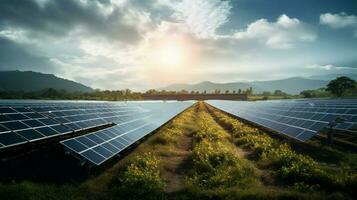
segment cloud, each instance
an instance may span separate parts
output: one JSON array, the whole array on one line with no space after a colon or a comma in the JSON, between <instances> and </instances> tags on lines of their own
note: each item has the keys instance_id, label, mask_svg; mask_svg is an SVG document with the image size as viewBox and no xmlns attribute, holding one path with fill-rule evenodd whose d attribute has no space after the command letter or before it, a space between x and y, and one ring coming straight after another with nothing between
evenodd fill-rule
<instances>
[{"instance_id":1,"label":"cloud","mask_svg":"<svg viewBox=\"0 0 357 200\"><path fill-rule=\"evenodd\" d=\"M349 28L353 28L354 30L354 37L357 37L357 16L353 15L347 15L347 14L343 12L335 14L327 13L325 13L320 15L320 24L326 25L332 28L336 29Z\"/></svg>"},{"instance_id":2,"label":"cloud","mask_svg":"<svg viewBox=\"0 0 357 200\"><path fill-rule=\"evenodd\" d=\"M172 4L171 6L174 11L173 17L177 20L186 24L191 30L194 33L199 37L202 38L216 37L217 29L227 22L232 8L229 1L211 0L212 1L200 0L184 0L177 4Z\"/></svg>"},{"instance_id":3,"label":"cloud","mask_svg":"<svg viewBox=\"0 0 357 200\"><path fill-rule=\"evenodd\" d=\"M284 14L278 18L276 22L270 22L266 19L261 19L254 22L248 25L246 30L236 32L234 35L235 38L241 40L256 39L268 46L272 48L282 49L291 48L297 43L304 42L310 42L315 40L317 36L314 30L306 24L296 18L291 18Z\"/></svg>"},{"instance_id":4,"label":"cloud","mask_svg":"<svg viewBox=\"0 0 357 200\"><path fill-rule=\"evenodd\" d=\"M326 25L330 26L330 27L338 29L339 28L352 27L356 27L357 25L357 16L353 15L347 15L346 13L342 12L343 13L335 14L328 13L322 14L320 16L320 23Z\"/></svg>"},{"instance_id":5,"label":"cloud","mask_svg":"<svg viewBox=\"0 0 357 200\"><path fill-rule=\"evenodd\" d=\"M40 0L34 1L2 0L0 8L0 29L9 29L20 28L32 33L32 36L43 37L55 37L68 35L73 30L79 28L86 31L91 35L101 35L106 37L111 40L118 40L128 42L135 42L140 39L143 28L151 27L151 20L149 14L143 11L132 9L129 7L119 7L123 4L104 4L99 1L84 1L62 0L54 0L48 1Z\"/></svg>"},{"instance_id":6,"label":"cloud","mask_svg":"<svg viewBox=\"0 0 357 200\"><path fill-rule=\"evenodd\" d=\"M7 69L32 70L55 74L62 77L75 80L96 88L107 89L130 88L147 89L177 82L194 82L209 79L221 81L227 78L231 80L259 78L266 79L281 73L291 73L293 67L300 69L307 64L325 62L333 64L334 60L329 60L330 54L326 52L323 60L317 53L302 49L299 43L312 42L317 38L316 33L309 25L298 19L283 14L275 21L260 19L248 25L246 29L237 31L235 25L240 24L240 18L233 18L240 9L230 0L86 0L2 0L0 6L0 70ZM185 57L182 67L172 70L157 62L160 45L176 45L183 49L180 56ZM334 56L346 61L344 51L338 51ZM340 65L352 66L349 62ZM316 72L323 72L316 67Z\"/></svg>"},{"instance_id":7,"label":"cloud","mask_svg":"<svg viewBox=\"0 0 357 200\"><path fill-rule=\"evenodd\" d=\"M329 64L325 65L313 64L314 65L309 65L305 67L308 69L313 69L324 70L328 71L343 70L357 70L357 68L349 67L345 67L337 66Z\"/></svg>"}]
</instances>

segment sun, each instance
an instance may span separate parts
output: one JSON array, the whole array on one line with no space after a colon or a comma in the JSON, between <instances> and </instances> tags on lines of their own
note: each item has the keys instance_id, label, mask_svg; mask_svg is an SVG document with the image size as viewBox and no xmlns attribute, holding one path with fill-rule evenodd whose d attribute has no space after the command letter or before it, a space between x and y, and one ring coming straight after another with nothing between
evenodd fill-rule
<instances>
[{"instance_id":1,"label":"sun","mask_svg":"<svg viewBox=\"0 0 357 200\"><path fill-rule=\"evenodd\" d=\"M159 48L157 54L157 59L158 63L161 67L165 67L170 68L177 67L183 64L184 60L184 53L182 47L177 44L166 44L160 47Z\"/></svg>"},{"instance_id":2,"label":"sun","mask_svg":"<svg viewBox=\"0 0 357 200\"><path fill-rule=\"evenodd\" d=\"M189 36L181 35L161 35L163 36L146 39L140 51L141 58L139 57L139 64L141 61L143 65L139 65L141 75L149 82L152 84L157 84L182 83L192 79L196 75L195 72L196 66L199 65L200 51L201 51L200 46L196 44L196 41L191 39Z\"/></svg>"},{"instance_id":3,"label":"sun","mask_svg":"<svg viewBox=\"0 0 357 200\"><path fill-rule=\"evenodd\" d=\"M177 43L172 42L170 43L165 43L160 45L155 49L153 49L154 53L153 60L154 58L155 65L161 68L177 68L183 65L185 61L185 54L184 49L182 45Z\"/></svg>"}]
</instances>

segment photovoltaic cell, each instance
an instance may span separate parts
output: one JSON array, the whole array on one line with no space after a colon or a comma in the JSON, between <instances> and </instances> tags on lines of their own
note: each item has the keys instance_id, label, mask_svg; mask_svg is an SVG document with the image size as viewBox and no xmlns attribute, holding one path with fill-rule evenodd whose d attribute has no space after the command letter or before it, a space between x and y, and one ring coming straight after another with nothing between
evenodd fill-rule
<instances>
[{"instance_id":1,"label":"photovoltaic cell","mask_svg":"<svg viewBox=\"0 0 357 200\"><path fill-rule=\"evenodd\" d=\"M0 134L0 143L3 145L7 146L11 146L24 143L27 141L22 137L15 133L9 132L8 133L4 133Z\"/></svg>"},{"instance_id":2,"label":"photovoltaic cell","mask_svg":"<svg viewBox=\"0 0 357 200\"><path fill-rule=\"evenodd\" d=\"M41 138L45 136L43 135L37 131L33 129L26 129L28 130L24 130L15 132L17 134L21 136L27 140L30 141L36 140Z\"/></svg>"}]
</instances>

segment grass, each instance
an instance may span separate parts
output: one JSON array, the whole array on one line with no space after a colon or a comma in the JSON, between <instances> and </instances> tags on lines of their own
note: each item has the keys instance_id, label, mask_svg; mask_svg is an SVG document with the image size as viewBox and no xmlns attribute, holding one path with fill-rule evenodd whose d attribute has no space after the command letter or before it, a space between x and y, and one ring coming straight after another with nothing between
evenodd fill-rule
<instances>
[{"instance_id":1,"label":"grass","mask_svg":"<svg viewBox=\"0 0 357 200\"><path fill-rule=\"evenodd\" d=\"M188 186L195 189L204 191L208 189L220 190L235 187L248 187L257 184L259 182L255 174L255 168L243 159L238 156L236 149L232 142L230 140L230 135L223 129L215 123L213 119L206 111L203 103L199 103L200 110L197 114L199 131L194 136L194 142L192 159L193 167L188 179Z\"/></svg>"},{"instance_id":2,"label":"grass","mask_svg":"<svg viewBox=\"0 0 357 200\"><path fill-rule=\"evenodd\" d=\"M165 195L163 194L163 190L166 184L162 178L161 178L159 166L161 161L152 153L148 152L140 156L137 156L128 163L120 172L114 179L112 185L112 192L113 198L122 199L164 199Z\"/></svg>"},{"instance_id":3,"label":"grass","mask_svg":"<svg viewBox=\"0 0 357 200\"><path fill-rule=\"evenodd\" d=\"M62 185L51 183L37 183L29 181L6 183L0 183L0 199L86 199L235 199L353 199L356 186L357 157L355 154L348 154L332 148L327 151L319 150L325 154L321 156L317 153L315 144L308 144L304 147L295 145L272 137L268 134L227 115L203 103L199 102L161 128L153 135L139 145L129 154L98 175L91 177L82 183Z\"/></svg>"},{"instance_id":4,"label":"grass","mask_svg":"<svg viewBox=\"0 0 357 200\"><path fill-rule=\"evenodd\" d=\"M275 178L283 183L298 191L307 192L311 192L315 191L324 192L328 194L336 192L337 193L343 193L346 199L355 193L354 189L356 185L356 171L355 164L352 162L356 159L353 156L346 154L342 156L342 160L350 160L336 167L328 167L325 163L321 163L314 159L310 155L302 153L304 151L296 152L289 143L272 138L267 134L253 127L247 125L209 106L210 111L218 122L224 125L227 129L231 130L235 141L237 145L250 150L254 153L256 162L260 167L269 169L274 171ZM336 150L332 152L336 155Z\"/></svg>"}]
</instances>

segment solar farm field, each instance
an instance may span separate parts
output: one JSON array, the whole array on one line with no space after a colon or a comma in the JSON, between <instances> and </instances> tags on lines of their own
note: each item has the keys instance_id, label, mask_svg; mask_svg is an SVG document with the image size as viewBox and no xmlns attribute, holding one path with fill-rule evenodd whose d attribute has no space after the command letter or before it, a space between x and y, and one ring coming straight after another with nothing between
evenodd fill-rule
<instances>
[{"instance_id":1,"label":"solar farm field","mask_svg":"<svg viewBox=\"0 0 357 200\"><path fill-rule=\"evenodd\" d=\"M205 101L134 101L130 102L46 101L0 101L0 199L354 199L357 191L357 166L356 141L357 99L344 100L282 100L249 102L213 100Z\"/></svg>"}]
</instances>

